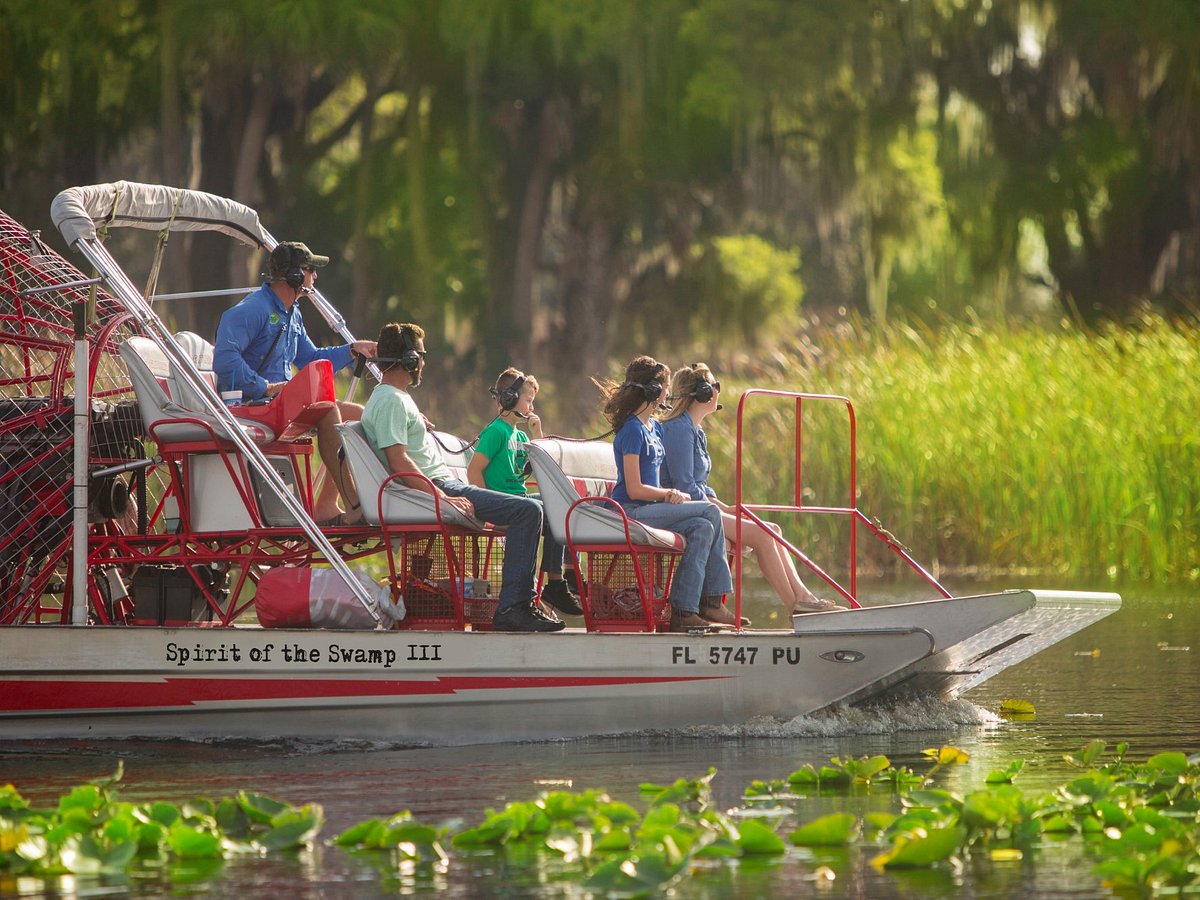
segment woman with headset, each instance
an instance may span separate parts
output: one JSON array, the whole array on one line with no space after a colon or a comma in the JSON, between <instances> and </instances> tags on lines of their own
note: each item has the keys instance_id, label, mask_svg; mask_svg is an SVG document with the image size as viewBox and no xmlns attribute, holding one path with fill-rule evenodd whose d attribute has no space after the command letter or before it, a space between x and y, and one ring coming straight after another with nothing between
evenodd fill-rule
<instances>
[{"instance_id":1,"label":"woman with headset","mask_svg":"<svg viewBox=\"0 0 1200 900\"><path fill-rule=\"evenodd\" d=\"M653 418L671 373L667 367L648 356L638 356L627 366L623 383L595 381L604 396L604 414L613 428L617 480L611 498L620 504L629 517L650 526L671 530L684 536L687 545L676 565L669 596L672 630L684 631L717 623L734 624L731 614L726 621L722 598L733 589L725 554L720 511L712 503L692 500L681 490L661 486L659 475L664 455L661 424Z\"/></svg>"},{"instance_id":2,"label":"woman with headset","mask_svg":"<svg viewBox=\"0 0 1200 900\"><path fill-rule=\"evenodd\" d=\"M661 473L662 483L685 493L693 500L705 501L719 509L725 538L732 542L737 539L737 520L733 508L721 501L706 482L712 467L703 420L718 408L720 382L713 379L711 369L703 362L679 369L672 378L668 400L672 404L662 419L665 458ZM763 575L779 597L789 616L797 613L838 609L836 604L816 597L802 582L789 552L765 528L743 517L741 538L746 547L754 550ZM727 617L732 621L732 613L724 610ZM772 530L778 533L778 526L771 525Z\"/></svg>"}]
</instances>

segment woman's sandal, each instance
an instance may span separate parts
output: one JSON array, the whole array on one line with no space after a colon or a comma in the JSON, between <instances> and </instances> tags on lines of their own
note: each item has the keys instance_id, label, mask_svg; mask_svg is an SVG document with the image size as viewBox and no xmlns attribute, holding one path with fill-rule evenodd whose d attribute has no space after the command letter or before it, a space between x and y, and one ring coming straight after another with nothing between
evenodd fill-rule
<instances>
[{"instance_id":1,"label":"woman's sandal","mask_svg":"<svg viewBox=\"0 0 1200 900\"><path fill-rule=\"evenodd\" d=\"M833 611L841 609L840 605L828 600L815 597L813 601L805 602L797 602L792 610L791 615L795 615L813 612Z\"/></svg>"},{"instance_id":2,"label":"woman's sandal","mask_svg":"<svg viewBox=\"0 0 1200 900\"><path fill-rule=\"evenodd\" d=\"M358 527L362 526L366 523L362 517L352 520L347 519L348 513L342 512L329 519L316 521L316 525L321 529L344 527Z\"/></svg>"}]
</instances>

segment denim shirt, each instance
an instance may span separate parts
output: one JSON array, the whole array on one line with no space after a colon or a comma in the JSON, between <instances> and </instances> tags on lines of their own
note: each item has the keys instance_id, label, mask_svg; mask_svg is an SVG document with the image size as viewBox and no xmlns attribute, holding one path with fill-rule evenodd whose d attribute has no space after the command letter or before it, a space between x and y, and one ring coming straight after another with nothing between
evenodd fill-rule
<instances>
[{"instance_id":1,"label":"denim shirt","mask_svg":"<svg viewBox=\"0 0 1200 900\"><path fill-rule=\"evenodd\" d=\"M660 473L662 486L686 492L694 501L715 498L716 492L706 484L712 468L705 430L694 422L690 414L685 413L662 423L665 457Z\"/></svg>"}]
</instances>

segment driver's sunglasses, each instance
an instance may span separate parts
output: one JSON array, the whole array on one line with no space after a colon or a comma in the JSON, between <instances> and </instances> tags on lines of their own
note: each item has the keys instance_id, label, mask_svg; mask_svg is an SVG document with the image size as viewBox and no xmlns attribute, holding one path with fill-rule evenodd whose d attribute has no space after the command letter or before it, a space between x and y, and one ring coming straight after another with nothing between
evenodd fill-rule
<instances>
[{"instance_id":1,"label":"driver's sunglasses","mask_svg":"<svg viewBox=\"0 0 1200 900\"><path fill-rule=\"evenodd\" d=\"M310 266L302 266L303 271L312 274L317 274L317 268Z\"/></svg>"},{"instance_id":2,"label":"driver's sunglasses","mask_svg":"<svg viewBox=\"0 0 1200 900\"><path fill-rule=\"evenodd\" d=\"M719 392L721 389L721 384L719 380L715 380L710 383L715 391Z\"/></svg>"}]
</instances>

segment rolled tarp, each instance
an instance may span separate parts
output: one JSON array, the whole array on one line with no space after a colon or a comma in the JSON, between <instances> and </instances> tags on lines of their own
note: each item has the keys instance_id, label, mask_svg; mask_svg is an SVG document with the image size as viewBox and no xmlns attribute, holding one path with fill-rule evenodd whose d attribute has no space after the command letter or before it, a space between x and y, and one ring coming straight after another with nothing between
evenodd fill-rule
<instances>
[{"instance_id":1,"label":"rolled tarp","mask_svg":"<svg viewBox=\"0 0 1200 900\"><path fill-rule=\"evenodd\" d=\"M96 239L98 227L129 227L160 230L169 226L172 231L218 231L253 247L268 247L268 233L261 225L256 211L238 202L200 191L123 181L70 188L58 194L51 205L52 220L70 247L81 239Z\"/></svg>"}]
</instances>

